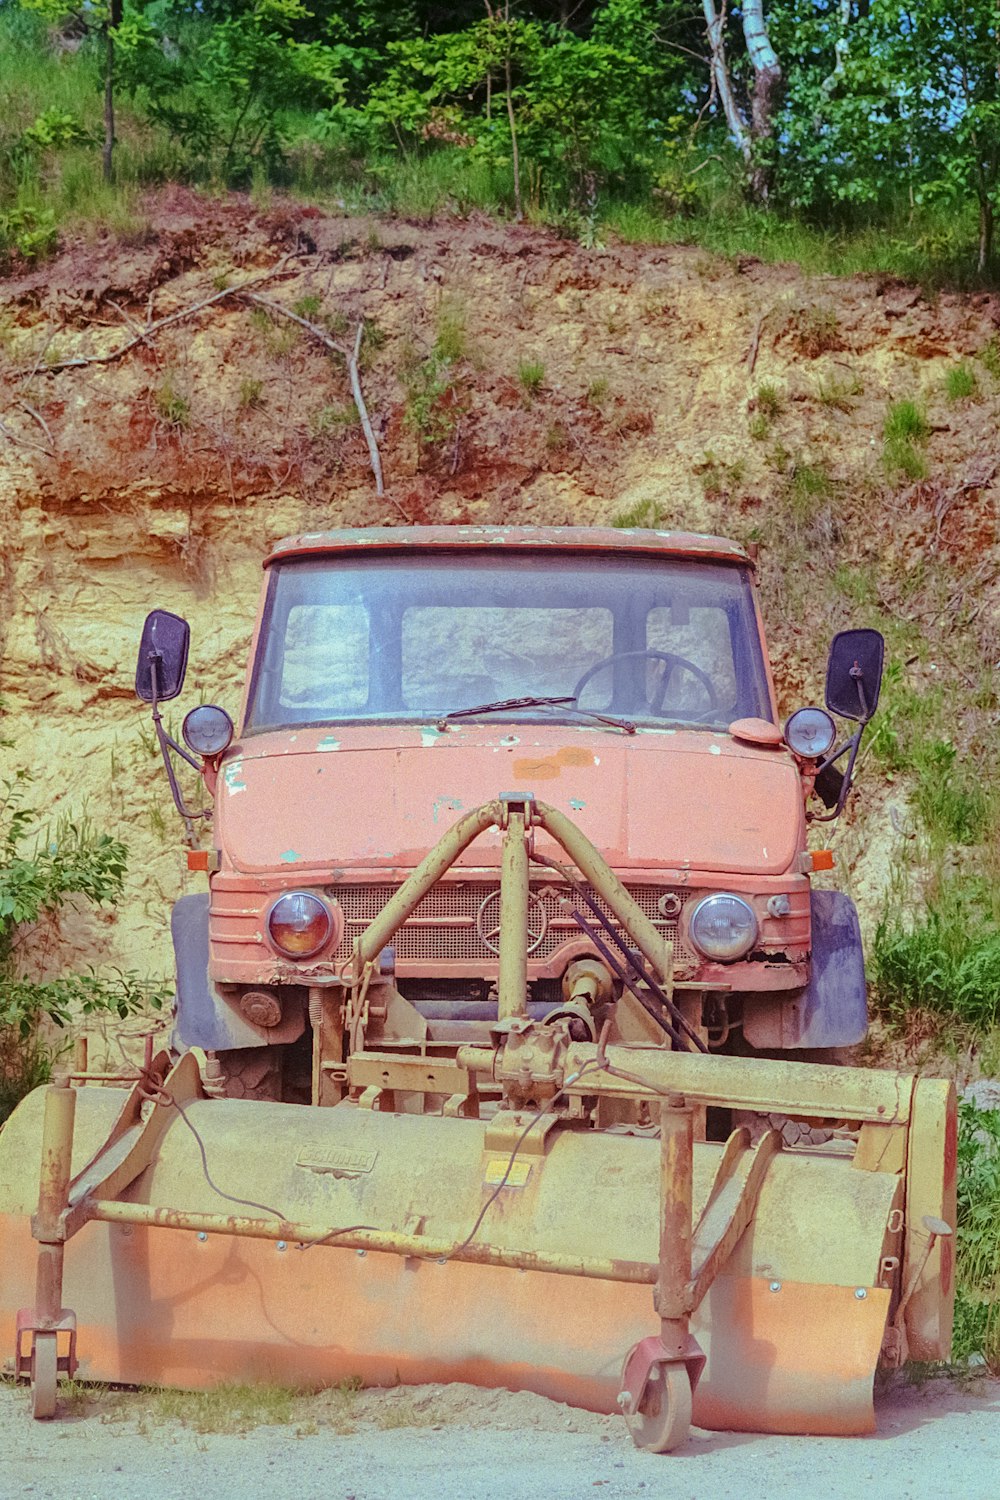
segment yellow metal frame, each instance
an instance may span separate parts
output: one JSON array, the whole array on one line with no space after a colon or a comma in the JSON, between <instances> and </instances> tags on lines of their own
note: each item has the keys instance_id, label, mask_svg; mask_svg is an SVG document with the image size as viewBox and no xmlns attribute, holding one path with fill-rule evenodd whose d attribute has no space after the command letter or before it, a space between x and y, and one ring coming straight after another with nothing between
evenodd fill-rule
<instances>
[{"instance_id":1,"label":"yellow metal frame","mask_svg":"<svg viewBox=\"0 0 1000 1500\"><path fill-rule=\"evenodd\" d=\"M531 829L541 826L560 844L642 953L662 993L671 994L671 950L590 842L558 811L529 797L510 796L475 809L450 829L356 941L349 1013L355 1038L362 1042L377 957L427 892L478 835L493 825L503 830L498 1038L496 1047L460 1046L450 1058L357 1048L344 1060L345 1013L324 994L313 1023L335 1039L317 1052L315 1073L321 1080L335 1051L335 1098L346 1084L369 1109L393 1103L396 1093L446 1096L445 1115L476 1115L481 1081L511 1089L537 1046L543 1103L525 1125L515 1095L490 1125L485 1147L545 1155L554 1126L581 1121L594 1098L645 1101L657 1109L660 1128L659 1251L655 1262L585 1256L429 1238L423 1234L200 1212L128 1201L123 1196L151 1161L178 1111L204 1096L196 1063L189 1053L168 1074L165 1054L142 1072L109 1136L82 1172L70 1180L75 1096L67 1077L50 1085L44 1117L38 1207L31 1229L38 1246L36 1305L18 1318L18 1369L32 1378L35 1416L52 1416L58 1371L72 1371L76 1348L59 1355L57 1336L72 1329L72 1314L61 1306L64 1244L88 1222L152 1226L307 1245L327 1241L343 1248L652 1286L661 1329L658 1339L643 1339L626 1360L620 1404L639 1443L661 1450L682 1441L690 1415L690 1393L705 1360L690 1334L690 1321L753 1220L769 1167L782 1142L770 1131L752 1148L746 1130L736 1130L725 1145L697 1224L692 1209L693 1114L705 1104L851 1121L859 1133L850 1170L887 1173L905 1179L903 1262L891 1261L898 1318L890 1327L890 1354L942 1359L949 1352L951 1315L950 1236L955 1210L955 1097L948 1082L872 1071L719 1056L649 1047L575 1043L558 1026L547 1029L527 1017L527 932ZM802 1204L803 1216L822 1215L824 1205Z\"/></svg>"}]
</instances>

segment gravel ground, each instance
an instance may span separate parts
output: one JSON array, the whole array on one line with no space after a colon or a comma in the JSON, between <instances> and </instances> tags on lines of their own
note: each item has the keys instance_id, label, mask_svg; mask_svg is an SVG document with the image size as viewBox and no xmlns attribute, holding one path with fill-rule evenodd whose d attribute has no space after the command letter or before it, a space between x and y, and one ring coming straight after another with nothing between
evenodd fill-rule
<instances>
[{"instance_id":1,"label":"gravel ground","mask_svg":"<svg viewBox=\"0 0 1000 1500\"><path fill-rule=\"evenodd\" d=\"M786 1438L694 1431L686 1449L663 1459L635 1451L621 1424L529 1396L452 1387L361 1393L333 1405L323 1395L296 1401L292 1421L235 1434L197 1431L198 1419L165 1411L154 1396L108 1393L95 1403L75 1403L60 1421L32 1424L23 1391L0 1387L0 1496L57 1500L175 1500L208 1490L215 1496L293 1496L300 1500L578 1500L592 1492L606 1498L655 1496L659 1500L804 1500L853 1500L862 1494L887 1500L994 1500L1000 1459L1000 1382L984 1379L960 1382L942 1377L917 1386L899 1382L878 1400L879 1434L859 1439Z\"/></svg>"}]
</instances>

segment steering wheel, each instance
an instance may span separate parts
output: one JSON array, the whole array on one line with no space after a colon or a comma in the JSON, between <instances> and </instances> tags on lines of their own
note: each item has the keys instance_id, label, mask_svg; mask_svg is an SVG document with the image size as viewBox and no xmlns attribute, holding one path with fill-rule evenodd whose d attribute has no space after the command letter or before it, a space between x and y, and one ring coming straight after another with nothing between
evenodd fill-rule
<instances>
[{"instance_id":1,"label":"steering wheel","mask_svg":"<svg viewBox=\"0 0 1000 1500\"><path fill-rule=\"evenodd\" d=\"M664 669L649 701L649 710L657 715L662 713L667 684L678 667L688 671L705 687L709 697L707 708L697 717L701 717L719 708L718 696L714 684L706 672L694 663L679 654L650 649L615 653L595 663L578 680L573 690L573 697L578 700L585 686L599 672L617 661L645 659L664 662Z\"/></svg>"}]
</instances>

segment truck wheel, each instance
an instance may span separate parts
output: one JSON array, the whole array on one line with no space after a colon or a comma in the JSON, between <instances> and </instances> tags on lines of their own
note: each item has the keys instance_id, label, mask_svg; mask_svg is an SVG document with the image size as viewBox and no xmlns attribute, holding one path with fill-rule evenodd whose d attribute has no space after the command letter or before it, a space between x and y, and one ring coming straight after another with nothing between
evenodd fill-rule
<instances>
[{"instance_id":1,"label":"truck wheel","mask_svg":"<svg viewBox=\"0 0 1000 1500\"><path fill-rule=\"evenodd\" d=\"M253 1048L223 1050L216 1053L221 1069L223 1086L222 1093L226 1098L278 1101L282 1099L282 1048L265 1046Z\"/></svg>"}]
</instances>

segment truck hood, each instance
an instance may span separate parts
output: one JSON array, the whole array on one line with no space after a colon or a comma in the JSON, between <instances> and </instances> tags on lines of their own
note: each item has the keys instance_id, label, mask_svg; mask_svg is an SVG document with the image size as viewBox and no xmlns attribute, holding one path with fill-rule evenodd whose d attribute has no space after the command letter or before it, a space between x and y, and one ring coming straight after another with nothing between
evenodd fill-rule
<instances>
[{"instance_id":1,"label":"truck hood","mask_svg":"<svg viewBox=\"0 0 1000 1500\"><path fill-rule=\"evenodd\" d=\"M222 765L216 795L216 831L225 867L244 873L339 877L350 871L376 871L388 878L413 868L461 814L507 791L531 792L570 816L616 870L685 870L775 875L788 872L804 840L800 775L786 750L753 748L724 734L684 730L641 730L636 735L564 725L517 726L451 725L444 733L431 728L352 726L329 731L312 729L257 735L231 747ZM472 844L458 863L479 870L500 864L500 834L491 829Z\"/></svg>"}]
</instances>

